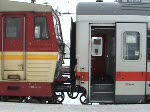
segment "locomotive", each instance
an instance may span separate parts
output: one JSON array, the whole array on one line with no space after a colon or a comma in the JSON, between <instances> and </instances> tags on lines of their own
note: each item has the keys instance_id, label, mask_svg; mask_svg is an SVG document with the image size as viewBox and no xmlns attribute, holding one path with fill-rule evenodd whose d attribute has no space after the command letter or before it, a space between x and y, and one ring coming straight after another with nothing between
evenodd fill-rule
<instances>
[{"instance_id":1,"label":"locomotive","mask_svg":"<svg viewBox=\"0 0 150 112\"><path fill-rule=\"evenodd\" d=\"M65 97L64 92L67 92L68 96L73 99L76 99L80 92L80 101L82 104L95 103L104 103L108 104L117 103L148 103L150 100L150 47L150 5L148 0L118 0L112 3L98 2L85 2L77 4L76 17L76 22L71 21L70 44L70 67L66 67L62 66L65 56L65 45L62 34L60 21L58 16L50 5L40 5L32 3L23 3L6 0L1 0L0 3L0 68L0 101L13 101L39 103L62 103Z\"/></svg>"},{"instance_id":2,"label":"locomotive","mask_svg":"<svg viewBox=\"0 0 150 112\"><path fill-rule=\"evenodd\" d=\"M6 0L0 0L0 44L0 97L1 101L16 101L23 102L21 101L30 102L37 102L46 103L46 101L49 103L55 103L59 102L58 97L54 90L54 83L60 73L60 69L63 61L64 51L64 44L62 36L61 27L59 19L57 15L51 6L47 5L39 5L32 3L24 3Z\"/></svg>"}]
</instances>

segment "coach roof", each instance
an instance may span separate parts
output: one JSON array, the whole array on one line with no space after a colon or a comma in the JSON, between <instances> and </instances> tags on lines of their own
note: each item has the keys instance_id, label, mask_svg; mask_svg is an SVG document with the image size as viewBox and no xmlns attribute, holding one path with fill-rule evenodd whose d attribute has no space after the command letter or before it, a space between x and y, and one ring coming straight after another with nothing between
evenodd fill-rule
<instances>
[{"instance_id":1,"label":"coach roof","mask_svg":"<svg viewBox=\"0 0 150 112\"><path fill-rule=\"evenodd\" d=\"M82 2L77 5L76 14L79 15L150 15L150 3L122 3L114 2L110 3L106 2L89 2L85 3L83 2L82 4Z\"/></svg>"},{"instance_id":2,"label":"coach roof","mask_svg":"<svg viewBox=\"0 0 150 112\"><path fill-rule=\"evenodd\" d=\"M0 12L21 12L25 11L34 12L52 12L52 7L48 5L43 5L31 3L20 2L5 0L0 0Z\"/></svg>"}]
</instances>

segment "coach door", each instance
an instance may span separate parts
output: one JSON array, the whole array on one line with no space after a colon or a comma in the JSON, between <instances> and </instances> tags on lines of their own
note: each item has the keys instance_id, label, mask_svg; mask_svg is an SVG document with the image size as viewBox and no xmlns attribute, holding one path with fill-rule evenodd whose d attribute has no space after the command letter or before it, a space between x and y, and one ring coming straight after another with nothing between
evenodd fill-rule
<instances>
[{"instance_id":1,"label":"coach door","mask_svg":"<svg viewBox=\"0 0 150 112\"><path fill-rule=\"evenodd\" d=\"M146 48L147 28L147 24L145 23L116 23L116 82L115 95L115 99L116 103L140 103L144 101L145 91L146 71Z\"/></svg>"},{"instance_id":2,"label":"coach door","mask_svg":"<svg viewBox=\"0 0 150 112\"><path fill-rule=\"evenodd\" d=\"M25 52L25 20L24 16L20 15L13 16L11 15L4 15L2 19L3 26L2 31L2 79L5 80L24 80L25 78L24 70L25 66L24 60Z\"/></svg>"}]
</instances>

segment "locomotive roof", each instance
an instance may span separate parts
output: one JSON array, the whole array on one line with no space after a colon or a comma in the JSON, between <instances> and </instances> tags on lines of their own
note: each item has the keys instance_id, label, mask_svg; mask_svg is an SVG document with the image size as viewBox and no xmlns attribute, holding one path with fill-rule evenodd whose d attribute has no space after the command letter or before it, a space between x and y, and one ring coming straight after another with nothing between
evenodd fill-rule
<instances>
[{"instance_id":1,"label":"locomotive roof","mask_svg":"<svg viewBox=\"0 0 150 112\"><path fill-rule=\"evenodd\" d=\"M77 5L76 14L79 15L150 15L150 3L125 3L111 2L113 3L105 2L89 2L85 3L83 2L82 4L82 2Z\"/></svg>"},{"instance_id":2,"label":"locomotive roof","mask_svg":"<svg viewBox=\"0 0 150 112\"><path fill-rule=\"evenodd\" d=\"M0 0L0 12L11 12L9 11L16 12L26 11L37 12L52 12L52 7L48 5L47 6L45 5L36 4L32 3L19 2L6 0Z\"/></svg>"}]
</instances>

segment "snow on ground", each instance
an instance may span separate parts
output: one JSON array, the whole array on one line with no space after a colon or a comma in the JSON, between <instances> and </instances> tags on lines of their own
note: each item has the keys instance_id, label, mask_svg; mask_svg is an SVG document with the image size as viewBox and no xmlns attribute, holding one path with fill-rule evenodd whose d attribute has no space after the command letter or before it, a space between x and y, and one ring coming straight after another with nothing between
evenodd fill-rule
<instances>
[{"instance_id":1,"label":"snow on ground","mask_svg":"<svg viewBox=\"0 0 150 112\"><path fill-rule=\"evenodd\" d=\"M76 99L72 99L68 97L67 93L65 91L64 95L65 93L65 98L63 102L63 104L64 104L70 105L69 104L73 105L71 104L76 105L80 105L81 104L79 99L81 94L80 93Z\"/></svg>"},{"instance_id":2,"label":"snow on ground","mask_svg":"<svg viewBox=\"0 0 150 112\"><path fill-rule=\"evenodd\" d=\"M150 104L143 104L129 105L125 104L127 105L68 105L52 104L35 104L19 103L8 103L0 102L0 112L150 112Z\"/></svg>"}]
</instances>

